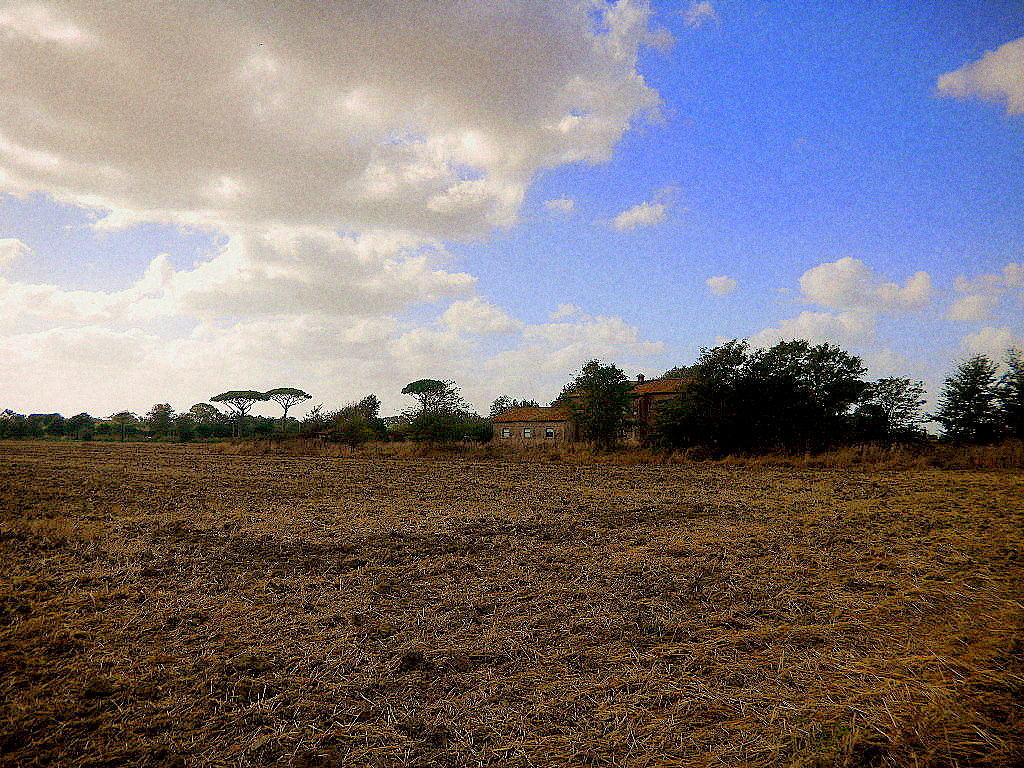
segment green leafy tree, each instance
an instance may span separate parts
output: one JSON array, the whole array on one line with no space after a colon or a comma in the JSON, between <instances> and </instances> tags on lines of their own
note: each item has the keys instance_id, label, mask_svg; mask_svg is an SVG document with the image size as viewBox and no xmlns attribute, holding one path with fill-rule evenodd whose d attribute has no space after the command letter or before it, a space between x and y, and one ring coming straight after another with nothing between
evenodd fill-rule
<instances>
[{"instance_id":1,"label":"green leafy tree","mask_svg":"<svg viewBox=\"0 0 1024 768\"><path fill-rule=\"evenodd\" d=\"M110 416L109 420L116 426L121 442L124 442L133 429L139 425L140 421L137 415L128 411L121 411Z\"/></svg>"},{"instance_id":2,"label":"green leafy tree","mask_svg":"<svg viewBox=\"0 0 1024 768\"><path fill-rule=\"evenodd\" d=\"M243 421L253 406L258 402L266 402L270 398L264 393L250 390L242 391L229 391L221 393L210 398L210 402L222 403L229 408L234 419L236 435L240 435Z\"/></svg>"},{"instance_id":3,"label":"green leafy tree","mask_svg":"<svg viewBox=\"0 0 1024 768\"><path fill-rule=\"evenodd\" d=\"M196 423L188 413L184 413L175 417L173 423L173 429L178 441L183 442L187 442L193 440L197 433Z\"/></svg>"},{"instance_id":4,"label":"green leafy tree","mask_svg":"<svg viewBox=\"0 0 1024 768\"><path fill-rule=\"evenodd\" d=\"M985 355L976 355L959 363L951 376L945 379L937 410L933 417L943 428L943 438L953 442L983 444L994 442L1000 435L1001 418L999 403L997 364Z\"/></svg>"},{"instance_id":5,"label":"green leafy tree","mask_svg":"<svg viewBox=\"0 0 1024 768\"><path fill-rule=\"evenodd\" d=\"M209 403L196 403L189 409L188 414L194 425L196 436L200 438L221 437L229 437L232 433L233 427L228 417L221 411Z\"/></svg>"},{"instance_id":6,"label":"green leafy tree","mask_svg":"<svg viewBox=\"0 0 1024 768\"><path fill-rule=\"evenodd\" d=\"M289 409L298 404L311 399L311 395L302 390L293 388L278 388L267 391L264 395L267 399L275 402L283 408L283 415L282 419L287 419Z\"/></svg>"},{"instance_id":7,"label":"green leafy tree","mask_svg":"<svg viewBox=\"0 0 1024 768\"><path fill-rule=\"evenodd\" d=\"M923 410L925 403L923 382L903 377L886 377L868 384L853 415L854 432L858 439L875 440L888 443L917 439L924 435L921 425L928 419Z\"/></svg>"},{"instance_id":8,"label":"green leafy tree","mask_svg":"<svg viewBox=\"0 0 1024 768\"><path fill-rule=\"evenodd\" d=\"M175 416L175 412L172 406L168 403L154 404L145 417L145 424L147 429L157 438L165 438L171 433Z\"/></svg>"},{"instance_id":9,"label":"green leafy tree","mask_svg":"<svg viewBox=\"0 0 1024 768\"><path fill-rule=\"evenodd\" d=\"M627 378L622 370L613 364L604 365L599 360L591 360L584 365L581 370L565 388L559 400L568 403L571 421L579 426L584 438L593 441L599 449L611 449L623 436L630 423L629 415L632 404L631 390L634 382Z\"/></svg>"},{"instance_id":10,"label":"green leafy tree","mask_svg":"<svg viewBox=\"0 0 1024 768\"><path fill-rule=\"evenodd\" d=\"M4 410L0 415L0 437L17 439L27 437L29 428L28 420L25 415L8 410Z\"/></svg>"},{"instance_id":11,"label":"green leafy tree","mask_svg":"<svg viewBox=\"0 0 1024 768\"><path fill-rule=\"evenodd\" d=\"M749 348L745 341L734 340L713 348L702 348L700 356L692 367L671 369L675 372L686 371L685 381L676 397L659 406L650 438L652 442L668 447L679 448L702 447L714 453L727 453L745 449L750 438L748 419L748 413L751 409L748 402L747 371Z\"/></svg>"},{"instance_id":12,"label":"green leafy tree","mask_svg":"<svg viewBox=\"0 0 1024 768\"><path fill-rule=\"evenodd\" d=\"M748 362L745 401L752 406L752 424L763 448L818 449L844 438L847 415L866 387L862 377L866 370L860 358L849 354L837 346L826 344L813 345L806 340L783 341L770 348L753 351Z\"/></svg>"},{"instance_id":13,"label":"green leafy tree","mask_svg":"<svg viewBox=\"0 0 1024 768\"><path fill-rule=\"evenodd\" d=\"M466 424L472 417L467 403L462 397L459 387L451 380L422 379L410 383L402 389L402 393L414 397L418 402L418 406L407 410L403 414L410 422L406 433L411 439L425 442L448 443L461 439L466 433Z\"/></svg>"},{"instance_id":14,"label":"green leafy tree","mask_svg":"<svg viewBox=\"0 0 1024 768\"><path fill-rule=\"evenodd\" d=\"M866 385L862 378L865 369L861 360L838 347L826 344L814 345L805 340L785 341L766 349L751 350L746 341L734 340L711 349L702 349L700 359L686 370L685 381L675 399L659 406L652 441L668 447L701 447L715 453L822 447L846 438L850 410L860 397Z\"/></svg>"},{"instance_id":15,"label":"green leafy tree","mask_svg":"<svg viewBox=\"0 0 1024 768\"><path fill-rule=\"evenodd\" d=\"M419 402L419 407L410 413L467 411L469 407L462 398L460 389L452 380L444 380L422 379L409 383L400 392L413 397Z\"/></svg>"},{"instance_id":16,"label":"green leafy tree","mask_svg":"<svg viewBox=\"0 0 1024 768\"><path fill-rule=\"evenodd\" d=\"M386 423L380 416L380 410L381 404L379 398L375 395L371 393L364 397L357 403L357 407L366 417L376 439L384 440L387 436L388 430Z\"/></svg>"},{"instance_id":17,"label":"green leafy tree","mask_svg":"<svg viewBox=\"0 0 1024 768\"><path fill-rule=\"evenodd\" d=\"M513 408L530 407L539 407L539 403L535 400L531 399L515 399L507 395L501 395L493 401L490 407L489 416L493 418L506 411Z\"/></svg>"},{"instance_id":18,"label":"green leafy tree","mask_svg":"<svg viewBox=\"0 0 1024 768\"><path fill-rule=\"evenodd\" d=\"M332 440L354 446L371 441L377 436L377 432L374 428L372 421L365 408L361 407L361 403L352 403L329 415L327 429Z\"/></svg>"},{"instance_id":19,"label":"green leafy tree","mask_svg":"<svg viewBox=\"0 0 1024 768\"><path fill-rule=\"evenodd\" d=\"M668 369L660 378L671 379L687 378L690 376L691 368L686 366L679 366Z\"/></svg>"},{"instance_id":20,"label":"green leafy tree","mask_svg":"<svg viewBox=\"0 0 1024 768\"><path fill-rule=\"evenodd\" d=\"M997 398L1001 413L1004 433L1008 437L1024 440L1024 354L1018 349L1011 348L1006 353L1005 359L1006 371L1000 378L997 387Z\"/></svg>"},{"instance_id":21,"label":"green leafy tree","mask_svg":"<svg viewBox=\"0 0 1024 768\"><path fill-rule=\"evenodd\" d=\"M91 440L95 423L95 419L90 414L82 412L70 418L67 423L69 432L75 439L82 440Z\"/></svg>"},{"instance_id":22,"label":"green leafy tree","mask_svg":"<svg viewBox=\"0 0 1024 768\"><path fill-rule=\"evenodd\" d=\"M44 425L44 430L47 437L61 437L65 435L67 431L66 420L60 413L49 414L52 418Z\"/></svg>"}]
</instances>

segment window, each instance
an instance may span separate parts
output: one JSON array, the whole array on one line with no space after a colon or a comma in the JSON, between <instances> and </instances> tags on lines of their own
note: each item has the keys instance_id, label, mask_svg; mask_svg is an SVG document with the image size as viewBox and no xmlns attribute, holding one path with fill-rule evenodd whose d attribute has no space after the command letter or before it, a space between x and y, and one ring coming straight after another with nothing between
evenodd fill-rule
<instances>
[{"instance_id":1,"label":"window","mask_svg":"<svg viewBox=\"0 0 1024 768\"><path fill-rule=\"evenodd\" d=\"M533 432L532 428L524 428L523 433L523 437L526 438L532 438L533 434Z\"/></svg>"},{"instance_id":2,"label":"window","mask_svg":"<svg viewBox=\"0 0 1024 768\"><path fill-rule=\"evenodd\" d=\"M506 427L501 429L501 437L504 438L510 438L511 436L511 429Z\"/></svg>"},{"instance_id":3,"label":"window","mask_svg":"<svg viewBox=\"0 0 1024 768\"><path fill-rule=\"evenodd\" d=\"M552 428L546 428L545 431L545 438L553 439L555 436L555 430Z\"/></svg>"}]
</instances>

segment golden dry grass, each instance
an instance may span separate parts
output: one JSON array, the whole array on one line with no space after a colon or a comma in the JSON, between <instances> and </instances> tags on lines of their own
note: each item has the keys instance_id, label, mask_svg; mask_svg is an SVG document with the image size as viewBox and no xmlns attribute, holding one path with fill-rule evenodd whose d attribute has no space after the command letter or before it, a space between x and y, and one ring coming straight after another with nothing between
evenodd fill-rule
<instances>
[{"instance_id":1,"label":"golden dry grass","mask_svg":"<svg viewBox=\"0 0 1024 768\"><path fill-rule=\"evenodd\" d=\"M761 466L596 464L550 461L232 455L201 446L13 443L0 444L0 763L13 766L386 766L1011 766L1022 761L1024 474L1004 471L872 470Z\"/></svg>"}]
</instances>

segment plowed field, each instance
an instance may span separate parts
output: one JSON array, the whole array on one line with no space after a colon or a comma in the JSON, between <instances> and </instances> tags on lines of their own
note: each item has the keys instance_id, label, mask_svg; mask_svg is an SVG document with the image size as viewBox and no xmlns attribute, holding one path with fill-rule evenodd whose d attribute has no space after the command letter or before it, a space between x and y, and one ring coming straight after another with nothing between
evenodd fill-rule
<instances>
[{"instance_id":1,"label":"plowed field","mask_svg":"<svg viewBox=\"0 0 1024 768\"><path fill-rule=\"evenodd\" d=\"M1024 761L1024 474L1008 472L930 471L890 472L393 459L241 457L188 446L0 443L0 763L6 766L721 766L1010 766Z\"/></svg>"}]
</instances>

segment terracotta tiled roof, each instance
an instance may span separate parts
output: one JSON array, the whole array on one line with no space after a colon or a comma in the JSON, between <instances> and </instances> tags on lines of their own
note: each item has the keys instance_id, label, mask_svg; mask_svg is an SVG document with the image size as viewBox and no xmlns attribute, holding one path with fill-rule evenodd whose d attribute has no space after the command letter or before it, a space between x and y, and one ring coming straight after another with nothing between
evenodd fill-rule
<instances>
[{"instance_id":1,"label":"terracotta tiled roof","mask_svg":"<svg viewBox=\"0 0 1024 768\"><path fill-rule=\"evenodd\" d=\"M521 407L507 410L492 418L492 422L497 423L524 422L548 422L569 421L570 415L569 409L565 407Z\"/></svg>"},{"instance_id":2,"label":"terracotta tiled roof","mask_svg":"<svg viewBox=\"0 0 1024 768\"><path fill-rule=\"evenodd\" d=\"M633 395L676 393L681 389L686 380L681 378L665 379L667 378L659 378L635 384L632 390Z\"/></svg>"}]
</instances>

